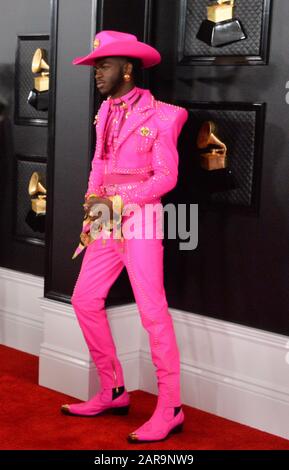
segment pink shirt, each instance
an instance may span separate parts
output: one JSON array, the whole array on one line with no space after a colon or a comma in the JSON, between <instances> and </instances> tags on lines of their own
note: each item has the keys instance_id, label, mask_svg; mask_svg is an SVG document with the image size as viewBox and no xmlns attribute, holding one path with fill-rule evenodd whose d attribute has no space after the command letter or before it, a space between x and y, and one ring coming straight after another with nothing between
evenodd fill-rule
<instances>
[{"instance_id":1,"label":"pink shirt","mask_svg":"<svg viewBox=\"0 0 289 470\"><path fill-rule=\"evenodd\" d=\"M132 111L133 107L139 99L143 93L143 89L139 88L135 86L134 88L124 95L118 98L109 98L110 106L109 111L107 116L107 120L105 125L104 138L104 147L103 158L105 161L105 166L104 173L111 173L111 169L112 155L114 151L121 128L124 122L127 117Z\"/></svg>"}]
</instances>

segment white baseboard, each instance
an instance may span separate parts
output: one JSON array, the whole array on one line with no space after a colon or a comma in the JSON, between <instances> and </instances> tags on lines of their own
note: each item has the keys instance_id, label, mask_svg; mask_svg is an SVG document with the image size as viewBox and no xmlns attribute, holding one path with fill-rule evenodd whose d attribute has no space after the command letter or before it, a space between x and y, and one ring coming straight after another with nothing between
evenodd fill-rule
<instances>
[{"instance_id":1,"label":"white baseboard","mask_svg":"<svg viewBox=\"0 0 289 470\"><path fill-rule=\"evenodd\" d=\"M44 338L40 350L39 384L81 399L86 400L96 393L99 386L96 370L89 353L72 306L43 298L41 302L41 307L44 313ZM126 386L128 390L138 389L139 379L139 353L140 321L135 303L118 307L107 308L107 313L119 358L122 364ZM133 332L128 336L127 331Z\"/></svg>"},{"instance_id":2,"label":"white baseboard","mask_svg":"<svg viewBox=\"0 0 289 470\"><path fill-rule=\"evenodd\" d=\"M30 353L35 355L39 355L40 345L42 341L43 329L43 313L40 307L40 299L43 295L44 281L42 277L16 271L0 267L0 343L4 344L13 348Z\"/></svg>"},{"instance_id":3,"label":"white baseboard","mask_svg":"<svg viewBox=\"0 0 289 470\"><path fill-rule=\"evenodd\" d=\"M284 336L191 313L170 309L173 318L181 356L182 386L182 397L183 403L232 420L289 439L289 338ZM43 278L0 268L0 309L1 343L40 356L39 384L85 400L97 390L97 375L71 305L43 298ZM119 357L122 363L127 387L130 390L140 389L157 394L155 371L152 363L147 332L142 328L136 304L129 304L107 310Z\"/></svg>"}]
</instances>

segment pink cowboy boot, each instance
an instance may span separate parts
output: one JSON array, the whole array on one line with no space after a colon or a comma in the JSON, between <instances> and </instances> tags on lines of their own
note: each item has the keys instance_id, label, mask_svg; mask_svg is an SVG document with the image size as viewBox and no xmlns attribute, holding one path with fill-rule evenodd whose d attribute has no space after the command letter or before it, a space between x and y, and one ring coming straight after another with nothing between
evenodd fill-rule
<instances>
[{"instance_id":1,"label":"pink cowboy boot","mask_svg":"<svg viewBox=\"0 0 289 470\"><path fill-rule=\"evenodd\" d=\"M96 416L103 413L103 412L110 411L114 414L121 415L125 415L128 413L130 405L130 399L128 393L123 386L115 388L111 389L103 389L88 401L76 404L66 404L61 406L61 412L67 415L81 416L85 417L89 417Z\"/></svg>"},{"instance_id":2,"label":"pink cowboy boot","mask_svg":"<svg viewBox=\"0 0 289 470\"><path fill-rule=\"evenodd\" d=\"M128 435L128 441L131 443L147 442L158 441L166 439L171 433L177 433L182 431L183 427L184 418L184 414L180 406L176 407L164 406L158 405L155 411L150 419L144 424L136 430Z\"/></svg>"}]
</instances>

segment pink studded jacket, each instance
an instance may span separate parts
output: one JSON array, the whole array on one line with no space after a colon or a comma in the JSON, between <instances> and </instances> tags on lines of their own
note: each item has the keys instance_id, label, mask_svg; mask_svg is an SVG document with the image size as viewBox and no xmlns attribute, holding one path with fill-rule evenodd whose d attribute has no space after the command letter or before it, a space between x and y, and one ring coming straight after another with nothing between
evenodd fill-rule
<instances>
[{"instance_id":1,"label":"pink studded jacket","mask_svg":"<svg viewBox=\"0 0 289 470\"><path fill-rule=\"evenodd\" d=\"M135 203L142 205L151 202L156 202L165 194L176 186L178 174L178 160L177 141L181 130L188 117L188 111L184 108L156 100L150 91L146 89L130 115L126 119L120 131L110 171L114 174L128 174L137 176L138 181L131 184L115 184L109 190L109 195L116 194L120 195L124 203ZM90 172L87 190L85 194L86 199L90 194L96 194L103 197L108 194L107 188L104 184L104 162L102 158L104 147L104 131L109 105L109 98L104 101L99 109L96 119L96 146Z\"/></svg>"}]
</instances>

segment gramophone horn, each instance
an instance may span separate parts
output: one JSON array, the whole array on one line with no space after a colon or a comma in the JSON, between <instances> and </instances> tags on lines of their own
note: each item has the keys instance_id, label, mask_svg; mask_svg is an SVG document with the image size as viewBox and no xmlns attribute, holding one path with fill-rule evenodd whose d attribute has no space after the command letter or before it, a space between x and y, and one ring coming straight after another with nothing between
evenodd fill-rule
<instances>
[{"instance_id":1,"label":"gramophone horn","mask_svg":"<svg viewBox=\"0 0 289 470\"><path fill-rule=\"evenodd\" d=\"M203 123L200 129L197 140L197 144L198 148L205 148L208 146L211 133L212 132L213 124L211 121L207 121Z\"/></svg>"},{"instance_id":2,"label":"gramophone horn","mask_svg":"<svg viewBox=\"0 0 289 470\"><path fill-rule=\"evenodd\" d=\"M226 146L223 142L218 139L214 132L216 132L216 127L213 121L207 121L203 123L199 132L197 140L197 144L198 148L203 149L209 146L210 145L216 145L221 147L221 148L225 153L226 149L227 151Z\"/></svg>"},{"instance_id":3,"label":"gramophone horn","mask_svg":"<svg viewBox=\"0 0 289 470\"><path fill-rule=\"evenodd\" d=\"M223 4L223 3L232 5L233 7L234 5L234 0L217 0L218 5L219 4Z\"/></svg>"},{"instance_id":4,"label":"gramophone horn","mask_svg":"<svg viewBox=\"0 0 289 470\"><path fill-rule=\"evenodd\" d=\"M41 48L37 48L35 52L32 61L32 71L33 73L37 73L41 71L42 70L49 70L49 66L47 62L46 62L44 58L45 56L45 50Z\"/></svg>"},{"instance_id":5,"label":"gramophone horn","mask_svg":"<svg viewBox=\"0 0 289 470\"><path fill-rule=\"evenodd\" d=\"M31 176L29 184L28 191L30 195L34 195L38 193L39 192L43 194L45 194L47 193L46 189L42 183L42 181L41 177L38 172L33 172L32 176Z\"/></svg>"},{"instance_id":6,"label":"gramophone horn","mask_svg":"<svg viewBox=\"0 0 289 470\"><path fill-rule=\"evenodd\" d=\"M205 121L202 125L199 132L197 139L197 147L201 149L200 156L200 164L203 169L208 170L214 170L227 167L227 148L225 144L215 135L216 129L214 122L210 121Z\"/></svg>"}]
</instances>

